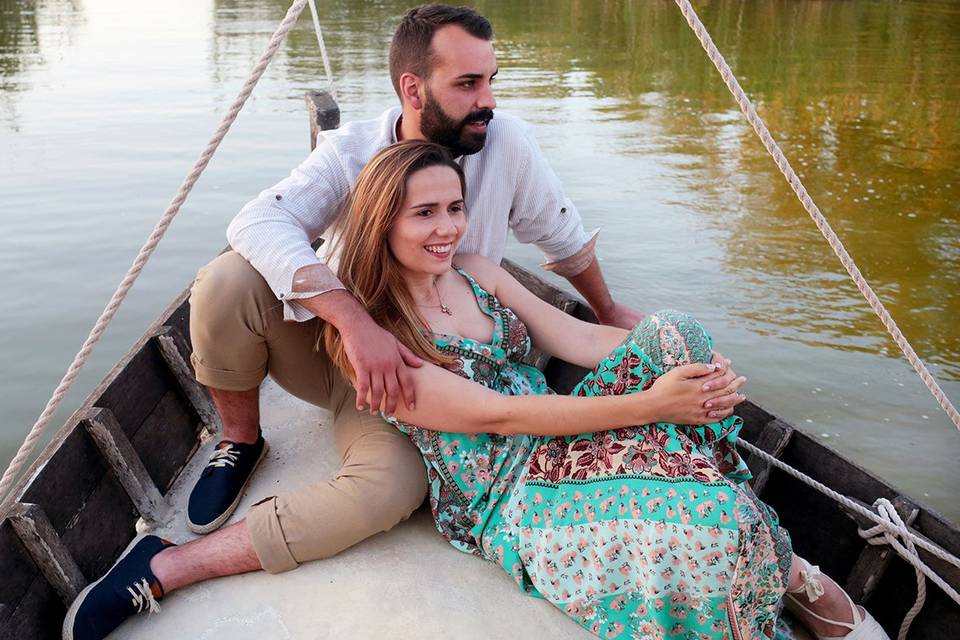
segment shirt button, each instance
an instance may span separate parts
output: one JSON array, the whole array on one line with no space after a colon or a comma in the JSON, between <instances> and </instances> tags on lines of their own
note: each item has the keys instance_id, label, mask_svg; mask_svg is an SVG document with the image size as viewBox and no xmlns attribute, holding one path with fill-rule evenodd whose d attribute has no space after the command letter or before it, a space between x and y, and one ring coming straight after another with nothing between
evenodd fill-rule
<instances>
[{"instance_id":1,"label":"shirt button","mask_svg":"<svg viewBox=\"0 0 960 640\"><path fill-rule=\"evenodd\" d=\"M282 195L278 194L275 194L275 199L278 201L282 200Z\"/></svg>"}]
</instances>

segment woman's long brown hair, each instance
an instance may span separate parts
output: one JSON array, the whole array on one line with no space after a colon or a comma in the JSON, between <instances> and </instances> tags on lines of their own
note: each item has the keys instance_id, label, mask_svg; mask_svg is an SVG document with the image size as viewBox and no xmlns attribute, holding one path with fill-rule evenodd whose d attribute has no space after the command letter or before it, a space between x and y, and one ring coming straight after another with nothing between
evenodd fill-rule
<instances>
[{"instance_id":1,"label":"woman's long brown hair","mask_svg":"<svg viewBox=\"0 0 960 640\"><path fill-rule=\"evenodd\" d=\"M437 364L448 363L453 359L437 350L430 336L428 325L419 312L402 276L402 270L388 245L388 234L399 214L406 197L408 179L417 171L434 166L446 166L457 172L465 200L465 178L461 168L443 146L423 141L404 141L383 149L374 156L359 174L349 202L347 212L340 223L334 251L339 251L338 277L347 289L357 298L377 324L392 334L419 357ZM354 372L347 357L340 334L332 324L327 323L323 329L323 343L333 363L351 380Z\"/></svg>"}]
</instances>

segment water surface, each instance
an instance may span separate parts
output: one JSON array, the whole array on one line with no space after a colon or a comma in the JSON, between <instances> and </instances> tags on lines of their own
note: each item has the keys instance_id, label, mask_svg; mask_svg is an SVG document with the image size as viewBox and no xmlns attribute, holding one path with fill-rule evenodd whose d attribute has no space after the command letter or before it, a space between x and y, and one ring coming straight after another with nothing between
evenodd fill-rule
<instances>
[{"instance_id":1,"label":"water surface","mask_svg":"<svg viewBox=\"0 0 960 640\"><path fill-rule=\"evenodd\" d=\"M601 228L600 257L614 296L640 309L683 308L702 318L737 369L750 377L749 397L959 521L953 489L960 481L960 439L871 312L749 128L672 1L514 0L473 3L493 21L500 68L498 106L528 119L589 228ZM281 1L0 0L0 284L7 311L0 319L0 402L6 416L0 435L0 459L8 461L254 62L289 4ZM919 353L956 402L960 397L960 74L960 5L950 2L848 2L715 0L694 5L821 209ZM313 31L306 15L281 50L66 402L72 410L202 264L223 247L225 225L248 198L282 177L306 155L308 140L302 93L326 85ZM319 2L345 120L375 116L396 101L386 73L386 49L393 26L408 2ZM515 245L511 254L528 267L541 261L535 249Z\"/></svg>"}]
</instances>

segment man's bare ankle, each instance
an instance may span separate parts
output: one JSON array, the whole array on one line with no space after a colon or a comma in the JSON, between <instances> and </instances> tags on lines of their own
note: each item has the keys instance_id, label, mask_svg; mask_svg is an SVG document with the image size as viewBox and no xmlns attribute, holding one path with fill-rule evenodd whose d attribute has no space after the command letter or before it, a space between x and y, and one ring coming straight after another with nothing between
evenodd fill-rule
<instances>
[{"instance_id":1,"label":"man's bare ankle","mask_svg":"<svg viewBox=\"0 0 960 640\"><path fill-rule=\"evenodd\" d=\"M159 552L150 559L149 567L154 576L159 582L163 589L165 597L179 586L175 577L174 565L171 560L175 553L177 546L171 546Z\"/></svg>"},{"instance_id":2,"label":"man's bare ankle","mask_svg":"<svg viewBox=\"0 0 960 640\"><path fill-rule=\"evenodd\" d=\"M224 426L222 439L237 444L253 444L257 441L260 434L260 429L258 425L252 429L247 428L229 428Z\"/></svg>"}]
</instances>

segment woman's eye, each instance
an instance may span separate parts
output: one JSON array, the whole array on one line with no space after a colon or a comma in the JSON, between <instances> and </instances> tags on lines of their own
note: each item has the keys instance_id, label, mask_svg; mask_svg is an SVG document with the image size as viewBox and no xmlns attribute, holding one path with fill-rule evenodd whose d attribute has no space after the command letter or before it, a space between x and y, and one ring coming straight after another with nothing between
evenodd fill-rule
<instances>
[{"instance_id":1,"label":"woman's eye","mask_svg":"<svg viewBox=\"0 0 960 640\"><path fill-rule=\"evenodd\" d=\"M450 207L450 211L454 213L460 213L464 212L464 207L461 203L457 205L453 205Z\"/></svg>"},{"instance_id":2,"label":"woman's eye","mask_svg":"<svg viewBox=\"0 0 960 640\"><path fill-rule=\"evenodd\" d=\"M416 215L422 217L427 217L431 215L432 211L428 209L424 209L417 212Z\"/></svg>"}]
</instances>

